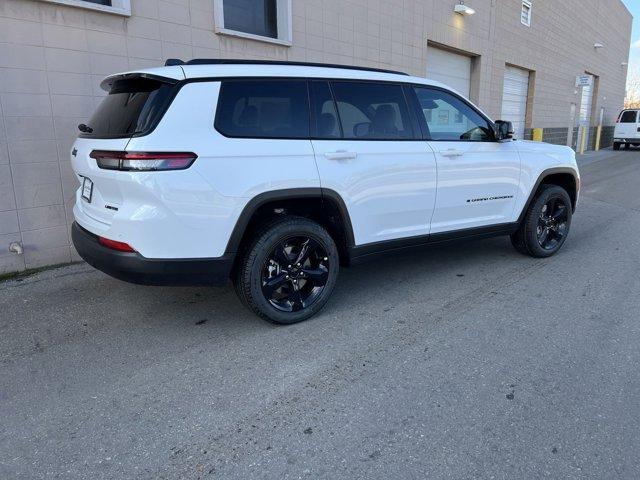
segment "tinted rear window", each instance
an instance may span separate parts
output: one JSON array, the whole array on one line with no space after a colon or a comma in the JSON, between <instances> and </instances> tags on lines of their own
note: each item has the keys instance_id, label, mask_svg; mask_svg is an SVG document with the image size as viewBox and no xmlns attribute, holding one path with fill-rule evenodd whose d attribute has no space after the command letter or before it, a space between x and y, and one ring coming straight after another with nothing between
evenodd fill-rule
<instances>
[{"instance_id":1,"label":"tinted rear window","mask_svg":"<svg viewBox=\"0 0 640 480\"><path fill-rule=\"evenodd\" d=\"M224 135L231 137L264 138L309 138L309 112L307 86L305 80L233 80L222 82L215 122L216 129Z\"/></svg>"},{"instance_id":2,"label":"tinted rear window","mask_svg":"<svg viewBox=\"0 0 640 480\"><path fill-rule=\"evenodd\" d=\"M637 111L624 111L621 116L620 123L636 123L637 115Z\"/></svg>"},{"instance_id":3,"label":"tinted rear window","mask_svg":"<svg viewBox=\"0 0 640 480\"><path fill-rule=\"evenodd\" d=\"M141 79L129 79L116 81L109 93L103 100L87 124L93 131L89 133L84 133L80 136L111 138L124 137L136 134L148 133L159 120L166 108L172 86L158 81L139 78Z\"/></svg>"}]
</instances>

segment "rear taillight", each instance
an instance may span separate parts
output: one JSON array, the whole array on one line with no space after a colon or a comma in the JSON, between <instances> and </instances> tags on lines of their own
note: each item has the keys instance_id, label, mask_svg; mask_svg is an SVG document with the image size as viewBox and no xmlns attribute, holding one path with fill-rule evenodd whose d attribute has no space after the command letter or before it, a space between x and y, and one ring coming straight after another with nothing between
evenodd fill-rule
<instances>
[{"instance_id":1,"label":"rear taillight","mask_svg":"<svg viewBox=\"0 0 640 480\"><path fill-rule=\"evenodd\" d=\"M91 152L90 157L96 160L100 169L127 171L155 171L178 170L189 168L197 158L197 155L193 153L177 152L131 152L95 150Z\"/></svg>"},{"instance_id":2,"label":"rear taillight","mask_svg":"<svg viewBox=\"0 0 640 480\"><path fill-rule=\"evenodd\" d=\"M129 245L129 244L105 238L106 237L98 237L98 242L102 245L108 248L119 251L124 252L128 252L132 253L136 251Z\"/></svg>"}]
</instances>

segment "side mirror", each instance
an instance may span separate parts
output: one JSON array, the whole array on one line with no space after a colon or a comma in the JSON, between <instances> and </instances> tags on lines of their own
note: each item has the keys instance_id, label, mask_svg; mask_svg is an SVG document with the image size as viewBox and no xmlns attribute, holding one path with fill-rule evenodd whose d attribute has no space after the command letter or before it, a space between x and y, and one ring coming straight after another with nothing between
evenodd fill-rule
<instances>
[{"instance_id":1,"label":"side mirror","mask_svg":"<svg viewBox=\"0 0 640 480\"><path fill-rule=\"evenodd\" d=\"M512 122L506 121L498 120L495 122L496 132L496 137L498 141L500 141L512 139L515 132Z\"/></svg>"}]
</instances>

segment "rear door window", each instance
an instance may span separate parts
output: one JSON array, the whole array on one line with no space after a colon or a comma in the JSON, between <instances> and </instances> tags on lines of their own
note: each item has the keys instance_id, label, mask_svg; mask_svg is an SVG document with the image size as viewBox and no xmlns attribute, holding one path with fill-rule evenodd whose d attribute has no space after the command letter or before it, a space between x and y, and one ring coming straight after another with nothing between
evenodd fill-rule
<instances>
[{"instance_id":1,"label":"rear door window","mask_svg":"<svg viewBox=\"0 0 640 480\"><path fill-rule=\"evenodd\" d=\"M332 139L341 138L342 134L335 104L327 81L310 81L310 90L312 106L312 125L313 137L317 139Z\"/></svg>"},{"instance_id":2,"label":"rear door window","mask_svg":"<svg viewBox=\"0 0 640 480\"><path fill-rule=\"evenodd\" d=\"M260 138L287 139L309 138L309 111L307 85L305 80L272 80L257 79L253 80L231 80L222 82L216 114L215 127L222 134L229 137Z\"/></svg>"},{"instance_id":3,"label":"rear door window","mask_svg":"<svg viewBox=\"0 0 640 480\"><path fill-rule=\"evenodd\" d=\"M626 111L621 114L620 122L618 123L637 123L637 116L638 112L636 111Z\"/></svg>"},{"instance_id":4,"label":"rear door window","mask_svg":"<svg viewBox=\"0 0 640 480\"><path fill-rule=\"evenodd\" d=\"M402 86L397 84L366 82L337 82L331 82L344 138L362 140L401 140L414 139L415 134Z\"/></svg>"},{"instance_id":5,"label":"rear door window","mask_svg":"<svg viewBox=\"0 0 640 480\"><path fill-rule=\"evenodd\" d=\"M136 134L144 134L149 133L161 118L169 103L173 85L154 80L142 78L116 80L109 93L100 104L86 125L93 131L80 134L81 137L100 138L113 138L126 137Z\"/></svg>"}]
</instances>

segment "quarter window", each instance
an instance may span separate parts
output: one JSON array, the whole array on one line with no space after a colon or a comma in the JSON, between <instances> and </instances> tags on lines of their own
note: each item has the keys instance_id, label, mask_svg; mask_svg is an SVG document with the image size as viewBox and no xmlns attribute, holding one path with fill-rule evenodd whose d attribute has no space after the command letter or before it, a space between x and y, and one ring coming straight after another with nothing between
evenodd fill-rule
<instances>
[{"instance_id":1,"label":"quarter window","mask_svg":"<svg viewBox=\"0 0 640 480\"><path fill-rule=\"evenodd\" d=\"M307 86L305 81L285 80L236 80L222 82L215 122L216 129L223 134L230 137L235 137L291 139L309 137L309 115Z\"/></svg>"},{"instance_id":2,"label":"quarter window","mask_svg":"<svg viewBox=\"0 0 640 480\"><path fill-rule=\"evenodd\" d=\"M442 141L494 141L491 125L482 116L466 103L457 97L444 91L430 88L416 87L415 91L428 129L431 140Z\"/></svg>"},{"instance_id":3,"label":"quarter window","mask_svg":"<svg viewBox=\"0 0 640 480\"><path fill-rule=\"evenodd\" d=\"M344 138L348 139L371 140L393 140L414 139L414 134L402 87L400 85L365 82L331 82L336 102Z\"/></svg>"},{"instance_id":4,"label":"quarter window","mask_svg":"<svg viewBox=\"0 0 640 480\"><path fill-rule=\"evenodd\" d=\"M637 112L635 111L626 111L621 114L621 115L619 123L636 123L637 117Z\"/></svg>"}]
</instances>

